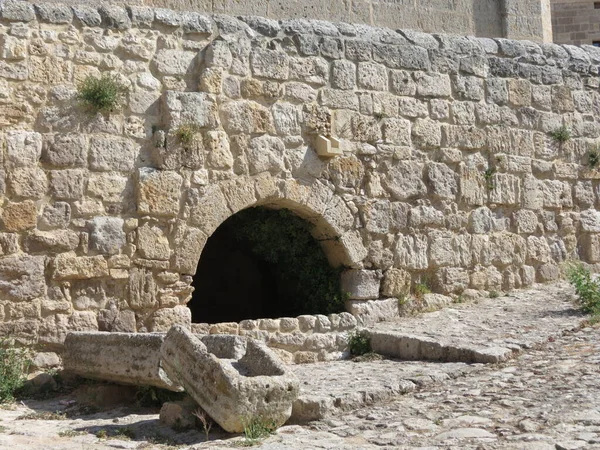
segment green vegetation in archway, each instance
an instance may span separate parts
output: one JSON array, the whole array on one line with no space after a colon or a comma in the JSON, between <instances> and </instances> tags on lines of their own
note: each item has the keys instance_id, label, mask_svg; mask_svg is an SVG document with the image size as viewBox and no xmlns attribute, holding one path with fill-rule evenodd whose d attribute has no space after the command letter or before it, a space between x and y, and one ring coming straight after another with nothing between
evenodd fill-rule
<instances>
[{"instance_id":1,"label":"green vegetation in archway","mask_svg":"<svg viewBox=\"0 0 600 450\"><path fill-rule=\"evenodd\" d=\"M339 313L344 310L344 301L340 287L340 269L331 267L319 243L310 233L312 225L286 209L274 210L259 208L251 208L240 212L230 219L235 238L249 243L253 252L270 266L278 302L286 302L286 305L272 305L278 310L284 310L287 315Z\"/></svg>"}]
</instances>

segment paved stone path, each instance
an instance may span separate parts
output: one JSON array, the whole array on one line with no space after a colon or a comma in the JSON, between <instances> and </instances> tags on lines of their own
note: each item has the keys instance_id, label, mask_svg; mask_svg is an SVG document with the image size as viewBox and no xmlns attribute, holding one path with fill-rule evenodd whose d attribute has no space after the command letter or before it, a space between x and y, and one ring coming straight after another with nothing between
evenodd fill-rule
<instances>
[{"instance_id":1,"label":"paved stone path","mask_svg":"<svg viewBox=\"0 0 600 450\"><path fill-rule=\"evenodd\" d=\"M514 359L498 364L482 364L376 361L359 363L341 362L330 365L326 373L316 366L304 366L316 387L320 382L321 392L327 390L335 397L335 392L346 391L348 398L337 401L330 417L303 425L287 425L256 447L262 449L463 449L484 450L507 449L541 450L552 449L600 449L600 326L571 327L567 331L551 330L543 324L556 324L540 316L525 333L505 329L508 338L530 343ZM181 449L238 449L243 438L211 433L211 442L205 442L201 432L176 433L159 424L155 412L120 409L64 420L24 420L18 418L30 411L51 411L63 408L65 399L55 399L43 402L29 402L12 410L0 410L0 449L60 449L64 450L124 448L139 449L168 448L167 444L179 443ZM550 294L569 296L563 284L544 290L515 292L513 299L525 302L530 294L551 305ZM133 439L99 439L94 435L98 429L117 431L125 427L131 431ZM404 392L372 399L368 397L378 383ZM555 315L565 320L563 327L581 322L581 317L565 308ZM59 437L58 432L68 430L82 432L79 436ZM516 318L506 310L509 325ZM359 406L354 409L351 398L356 398ZM364 405L374 399L380 403ZM413 383L411 388L405 381Z\"/></svg>"}]
</instances>

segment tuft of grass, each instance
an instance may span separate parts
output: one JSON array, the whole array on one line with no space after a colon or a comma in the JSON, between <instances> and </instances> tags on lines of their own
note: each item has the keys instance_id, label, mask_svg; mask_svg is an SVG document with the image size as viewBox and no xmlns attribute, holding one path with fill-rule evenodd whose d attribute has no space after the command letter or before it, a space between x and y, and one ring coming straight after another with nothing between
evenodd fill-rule
<instances>
[{"instance_id":1,"label":"tuft of grass","mask_svg":"<svg viewBox=\"0 0 600 450\"><path fill-rule=\"evenodd\" d=\"M371 347L370 336L364 331L356 331L349 335L349 348L351 355L355 356L359 356L364 355L371 352Z\"/></svg>"},{"instance_id":2,"label":"tuft of grass","mask_svg":"<svg viewBox=\"0 0 600 450\"><path fill-rule=\"evenodd\" d=\"M123 103L123 99L126 89L118 80L116 76L112 76L104 73L100 78L95 77L91 75L87 76L78 86L78 93L77 97L82 104L93 112L109 113L114 111L121 107Z\"/></svg>"},{"instance_id":3,"label":"tuft of grass","mask_svg":"<svg viewBox=\"0 0 600 450\"><path fill-rule=\"evenodd\" d=\"M64 431L60 431L58 434L59 437L72 437L79 436L87 434L85 431L71 430L63 430Z\"/></svg>"},{"instance_id":4,"label":"tuft of grass","mask_svg":"<svg viewBox=\"0 0 600 450\"><path fill-rule=\"evenodd\" d=\"M500 297L500 293L498 291L494 290L490 291L489 292L489 298L493 298L492 299Z\"/></svg>"},{"instance_id":5,"label":"tuft of grass","mask_svg":"<svg viewBox=\"0 0 600 450\"><path fill-rule=\"evenodd\" d=\"M586 268L580 263L573 263L567 266L566 275L570 283L575 289L582 311L592 316L592 321L596 322L600 320L600 281L593 279L590 270Z\"/></svg>"},{"instance_id":6,"label":"tuft of grass","mask_svg":"<svg viewBox=\"0 0 600 450\"><path fill-rule=\"evenodd\" d=\"M495 187L493 176L496 172L496 168L492 167L490 167L484 171L483 176L485 180L486 188L489 190L493 190Z\"/></svg>"},{"instance_id":7,"label":"tuft of grass","mask_svg":"<svg viewBox=\"0 0 600 450\"><path fill-rule=\"evenodd\" d=\"M0 338L0 404L10 402L14 400L15 396L23 387L26 381L26 375L30 365L29 354L28 350L21 348L16 348L14 340L8 337Z\"/></svg>"},{"instance_id":8,"label":"tuft of grass","mask_svg":"<svg viewBox=\"0 0 600 450\"><path fill-rule=\"evenodd\" d=\"M201 422L205 436L206 441L208 441L210 432L212 427L214 423L208 414L202 409L198 408L193 414Z\"/></svg>"},{"instance_id":9,"label":"tuft of grass","mask_svg":"<svg viewBox=\"0 0 600 450\"><path fill-rule=\"evenodd\" d=\"M184 145L188 145L192 143L200 129L199 129L198 125L192 123L188 123L180 126L175 130L175 135L177 139L180 143Z\"/></svg>"},{"instance_id":10,"label":"tuft of grass","mask_svg":"<svg viewBox=\"0 0 600 450\"><path fill-rule=\"evenodd\" d=\"M597 148L589 152L588 157L588 166L593 169L597 168L600 163L600 153Z\"/></svg>"},{"instance_id":11,"label":"tuft of grass","mask_svg":"<svg viewBox=\"0 0 600 450\"><path fill-rule=\"evenodd\" d=\"M417 299L422 300L424 296L424 295L429 294L432 292L427 282L421 282L416 284L415 283L413 290L413 294Z\"/></svg>"},{"instance_id":12,"label":"tuft of grass","mask_svg":"<svg viewBox=\"0 0 600 450\"><path fill-rule=\"evenodd\" d=\"M571 133L568 127L564 126L561 126L561 127L557 129L550 133L551 137L556 141L560 143L563 143L568 141L571 137Z\"/></svg>"},{"instance_id":13,"label":"tuft of grass","mask_svg":"<svg viewBox=\"0 0 600 450\"><path fill-rule=\"evenodd\" d=\"M249 446L256 444L261 440L266 438L273 434L277 428L276 424L274 420L258 416L259 417L254 417L248 420L243 420L245 444Z\"/></svg>"},{"instance_id":14,"label":"tuft of grass","mask_svg":"<svg viewBox=\"0 0 600 450\"><path fill-rule=\"evenodd\" d=\"M41 411L39 412L34 412L22 415L16 418L19 420L66 420L67 418L66 414L57 411L51 412L53 411Z\"/></svg>"}]
</instances>

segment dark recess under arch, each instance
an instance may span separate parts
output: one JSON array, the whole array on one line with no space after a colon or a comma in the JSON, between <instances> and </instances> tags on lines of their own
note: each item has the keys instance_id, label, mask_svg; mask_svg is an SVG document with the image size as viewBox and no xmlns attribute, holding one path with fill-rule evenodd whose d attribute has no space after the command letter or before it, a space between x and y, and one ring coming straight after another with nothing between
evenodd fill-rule
<instances>
[{"instance_id":1,"label":"dark recess under arch","mask_svg":"<svg viewBox=\"0 0 600 450\"><path fill-rule=\"evenodd\" d=\"M200 323L238 322L245 319L292 317L303 314L327 314L344 310L344 303L340 291L340 268L331 268L320 244L311 234L312 225L286 209L272 209L256 207L243 210L223 222L208 240L203 250L193 282L195 290L188 305L192 313L192 322Z\"/></svg>"}]
</instances>

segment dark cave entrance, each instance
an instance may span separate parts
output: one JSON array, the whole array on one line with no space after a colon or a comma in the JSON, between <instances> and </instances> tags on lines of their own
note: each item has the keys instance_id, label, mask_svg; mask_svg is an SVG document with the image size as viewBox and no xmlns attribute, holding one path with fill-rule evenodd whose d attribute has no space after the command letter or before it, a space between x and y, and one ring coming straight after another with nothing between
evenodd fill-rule
<instances>
[{"instance_id":1,"label":"dark cave entrance","mask_svg":"<svg viewBox=\"0 0 600 450\"><path fill-rule=\"evenodd\" d=\"M293 317L303 314L326 314L344 311L344 303L340 290L340 268L331 267L320 244L311 234L313 225L285 209L272 209L257 207L240 211L222 223L207 241L202 253L193 282L195 290L188 305L191 310L193 323L237 322L246 319Z\"/></svg>"}]
</instances>

